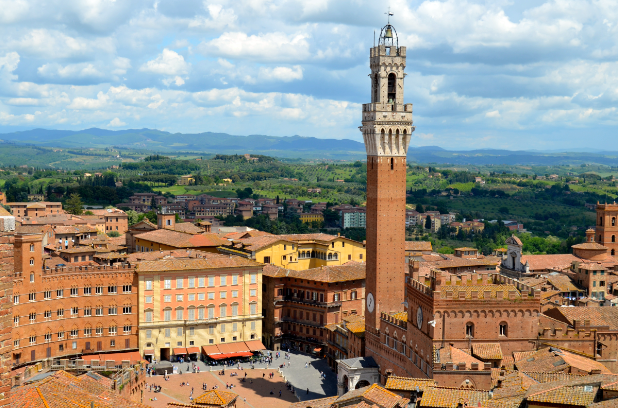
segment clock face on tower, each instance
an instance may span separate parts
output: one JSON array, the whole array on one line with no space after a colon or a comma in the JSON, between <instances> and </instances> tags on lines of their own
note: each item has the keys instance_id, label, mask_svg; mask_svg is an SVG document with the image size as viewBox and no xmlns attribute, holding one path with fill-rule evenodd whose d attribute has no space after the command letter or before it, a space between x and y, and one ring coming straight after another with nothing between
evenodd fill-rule
<instances>
[{"instance_id":1,"label":"clock face on tower","mask_svg":"<svg viewBox=\"0 0 618 408\"><path fill-rule=\"evenodd\" d=\"M373 293L369 293L367 296L366 302L368 311L371 313L373 313L375 304L373 295L371 294Z\"/></svg>"},{"instance_id":2,"label":"clock face on tower","mask_svg":"<svg viewBox=\"0 0 618 408\"><path fill-rule=\"evenodd\" d=\"M421 307L418 307L417 312L417 326L420 330L421 329L423 321L423 315Z\"/></svg>"}]
</instances>

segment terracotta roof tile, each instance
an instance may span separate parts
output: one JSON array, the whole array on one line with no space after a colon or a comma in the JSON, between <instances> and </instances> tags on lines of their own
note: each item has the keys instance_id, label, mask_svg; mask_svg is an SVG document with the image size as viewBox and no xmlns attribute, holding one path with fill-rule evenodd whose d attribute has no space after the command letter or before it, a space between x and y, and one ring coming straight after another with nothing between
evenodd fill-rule
<instances>
[{"instance_id":1,"label":"terracotta roof tile","mask_svg":"<svg viewBox=\"0 0 618 408\"><path fill-rule=\"evenodd\" d=\"M109 380L97 374L93 376L88 374L77 377L63 371L59 371L41 380L15 388L12 392L12 408L52 408L89 407L92 401L99 408L147 408L146 405L130 401L119 396L111 389L111 384Z\"/></svg>"},{"instance_id":2,"label":"terracotta roof tile","mask_svg":"<svg viewBox=\"0 0 618 408\"><path fill-rule=\"evenodd\" d=\"M207 233L197 235L165 229L159 229L157 230L149 231L138 235L136 238L143 240L165 245L178 248L215 247L228 244L228 241L220 238L217 234Z\"/></svg>"},{"instance_id":3,"label":"terracotta roof tile","mask_svg":"<svg viewBox=\"0 0 618 408\"><path fill-rule=\"evenodd\" d=\"M586 307L580 306L578 307L571 307L557 308L557 311L564 316L565 320L569 322L569 324L573 326L575 320L582 321L589 320L591 326L609 326L609 330L618 330L618 308L610 307Z\"/></svg>"},{"instance_id":4,"label":"terracotta roof tile","mask_svg":"<svg viewBox=\"0 0 618 408\"><path fill-rule=\"evenodd\" d=\"M302 270L292 270L286 269L273 265L265 265L263 271L264 276L275 277L286 277L302 279L311 281L328 282L340 282L354 280L365 279L366 273L366 267L365 263L353 262L348 262L342 265L326 266Z\"/></svg>"},{"instance_id":5,"label":"terracotta roof tile","mask_svg":"<svg viewBox=\"0 0 618 408\"><path fill-rule=\"evenodd\" d=\"M472 352L474 356L482 360L501 360L503 357L502 351L499 343L473 343L472 346Z\"/></svg>"},{"instance_id":6,"label":"terracotta roof tile","mask_svg":"<svg viewBox=\"0 0 618 408\"><path fill-rule=\"evenodd\" d=\"M537 352L535 351L528 351L524 352L513 352L513 355L515 362L529 357L535 353Z\"/></svg>"},{"instance_id":7,"label":"terracotta roof tile","mask_svg":"<svg viewBox=\"0 0 618 408\"><path fill-rule=\"evenodd\" d=\"M198 270L241 267L261 267L261 264L245 258L225 256L214 254L205 254L205 258L197 258L193 259L189 258L182 259L174 258L170 258L151 261L144 261L137 263L136 272L150 272L167 271L190 270Z\"/></svg>"},{"instance_id":8,"label":"terracotta roof tile","mask_svg":"<svg viewBox=\"0 0 618 408\"><path fill-rule=\"evenodd\" d=\"M573 284L571 279L568 276L560 274L551 274L547 276L547 281L557 290L561 292L565 292L578 291L579 289Z\"/></svg>"},{"instance_id":9,"label":"terracotta roof tile","mask_svg":"<svg viewBox=\"0 0 618 408\"><path fill-rule=\"evenodd\" d=\"M420 391L424 391L428 389L436 386L436 381L432 379L427 379L404 377L393 376L389 376L386 383L385 388L392 391L415 391L417 386Z\"/></svg>"},{"instance_id":10,"label":"terracotta roof tile","mask_svg":"<svg viewBox=\"0 0 618 408\"><path fill-rule=\"evenodd\" d=\"M477 406L479 402L482 403L490 399L489 391L463 390L464 389L441 388L433 388L427 390L424 392L419 405L421 407L450 408L457 408L460 403L467 402L469 406Z\"/></svg>"},{"instance_id":11,"label":"terracotta roof tile","mask_svg":"<svg viewBox=\"0 0 618 408\"><path fill-rule=\"evenodd\" d=\"M572 386L565 386L557 385L553 389L541 391L526 396L526 400L529 402L542 402L556 404L563 404L573 406L587 406L595 401L599 387L594 385Z\"/></svg>"},{"instance_id":12,"label":"terracotta roof tile","mask_svg":"<svg viewBox=\"0 0 618 408\"><path fill-rule=\"evenodd\" d=\"M528 372L556 372L567 371L571 366L585 372L590 372L593 370L598 370L605 375L611 372L601 363L588 358L571 353L567 351L554 348L545 348L538 351L526 359L519 360L516 364L518 370Z\"/></svg>"},{"instance_id":13,"label":"terracotta roof tile","mask_svg":"<svg viewBox=\"0 0 618 408\"><path fill-rule=\"evenodd\" d=\"M571 254L554 254L550 255L522 255L521 259L521 263L524 264L528 263L530 271L557 270L562 270L570 266L573 261L581 261L581 259Z\"/></svg>"}]
</instances>

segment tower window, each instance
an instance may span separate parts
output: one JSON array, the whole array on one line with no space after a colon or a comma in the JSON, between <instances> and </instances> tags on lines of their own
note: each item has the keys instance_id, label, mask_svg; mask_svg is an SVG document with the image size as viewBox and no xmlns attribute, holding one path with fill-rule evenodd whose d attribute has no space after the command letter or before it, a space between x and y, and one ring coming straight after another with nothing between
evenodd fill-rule
<instances>
[{"instance_id":1,"label":"tower window","mask_svg":"<svg viewBox=\"0 0 618 408\"><path fill-rule=\"evenodd\" d=\"M616 224L616 218L614 217L612 217L611 224L613 226L617 225Z\"/></svg>"},{"instance_id":2,"label":"tower window","mask_svg":"<svg viewBox=\"0 0 618 408\"><path fill-rule=\"evenodd\" d=\"M387 99L388 103L395 103L396 101L396 86L397 78L395 73L390 73L388 77L388 95Z\"/></svg>"},{"instance_id":3,"label":"tower window","mask_svg":"<svg viewBox=\"0 0 618 408\"><path fill-rule=\"evenodd\" d=\"M467 323L466 325L465 334L466 332L466 337L473 337L474 335L474 324L472 323Z\"/></svg>"},{"instance_id":4,"label":"tower window","mask_svg":"<svg viewBox=\"0 0 618 408\"><path fill-rule=\"evenodd\" d=\"M612 243L616 242L616 238L615 235L612 235L611 240Z\"/></svg>"},{"instance_id":5,"label":"tower window","mask_svg":"<svg viewBox=\"0 0 618 408\"><path fill-rule=\"evenodd\" d=\"M391 170L394 170L394 160L392 157L390 160L391 168Z\"/></svg>"},{"instance_id":6,"label":"tower window","mask_svg":"<svg viewBox=\"0 0 618 408\"><path fill-rule=\"evenodd\" d=\"M500 336L507 336L508 332L508 327L506 323L501 323L499 327Z\"/></svg>"}]
</instances>

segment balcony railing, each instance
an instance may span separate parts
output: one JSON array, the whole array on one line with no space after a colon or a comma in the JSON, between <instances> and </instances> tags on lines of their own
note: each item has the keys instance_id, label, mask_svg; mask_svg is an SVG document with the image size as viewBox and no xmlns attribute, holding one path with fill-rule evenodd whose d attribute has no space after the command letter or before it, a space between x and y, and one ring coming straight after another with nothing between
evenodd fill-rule
<instances>
[{"instance_id":1,"label":"balcony railing","mask_svg":"<svg viewBox=\"0 0 618 408\"><path fill-rule=\"evenodd\" d=\"M326 302L322 302L315 300L307 299L291 295L293 296L287 296L283 297L283 300L288 301L299 303L307 305L322 307L341 307L341 301Z\"/></svg>"}]
</instances>

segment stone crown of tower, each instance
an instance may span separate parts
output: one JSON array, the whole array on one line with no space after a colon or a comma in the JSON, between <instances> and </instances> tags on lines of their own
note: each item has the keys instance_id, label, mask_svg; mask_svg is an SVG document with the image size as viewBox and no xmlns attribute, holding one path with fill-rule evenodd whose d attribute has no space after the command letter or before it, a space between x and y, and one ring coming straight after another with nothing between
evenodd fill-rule
<instances>
[{"instance_id":1,"label":"stone crown of tower","mask_svg":"<svg viewBox=\"0 0 618 408\"><path fill-rule=\"evenodd\" d=\"M371 48L370 52L371 84L371 103L363 104L362 123L361 129L368 156L406 157L412 132L416 129L412 125L412 104L404 104L404 83L406 60L406 47L398 45L398 36L394 27L389 23L381 29L378 45Z\"/></svg>"}]
</instances>

